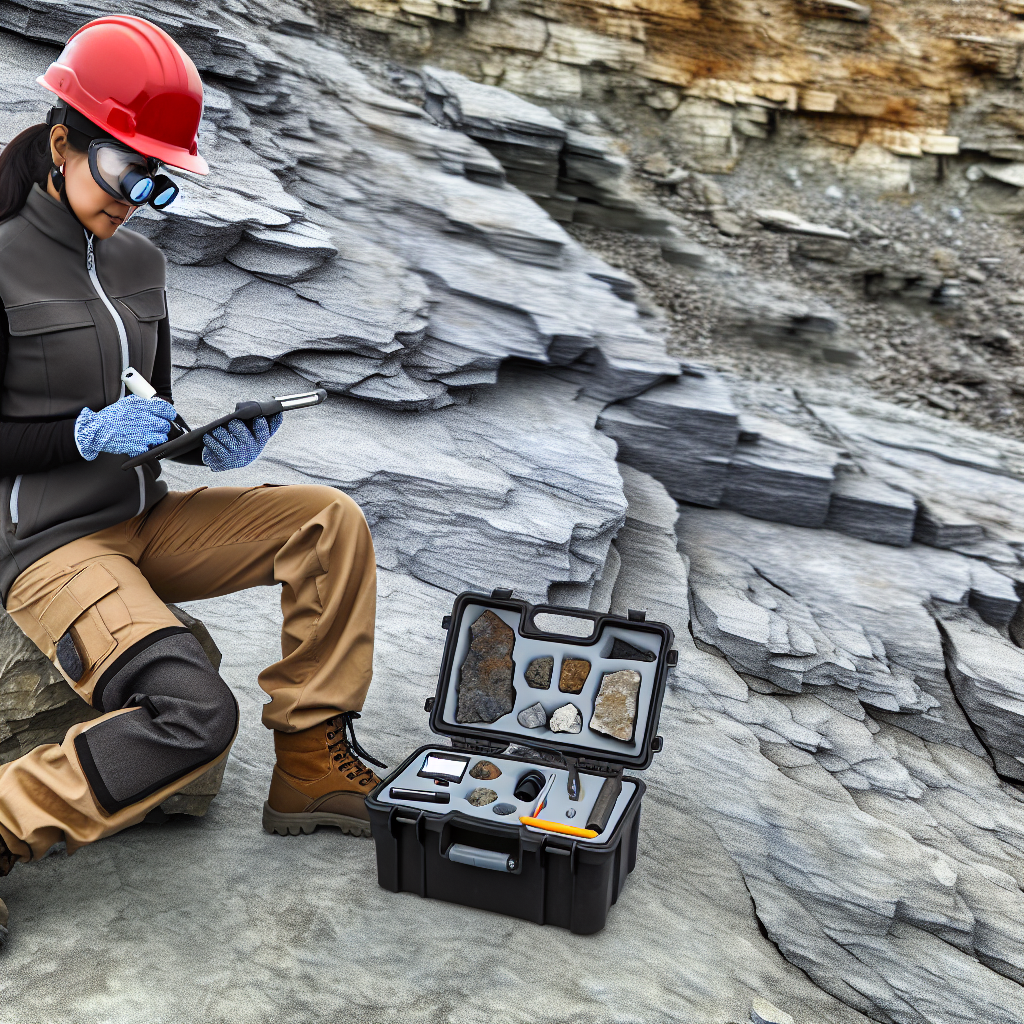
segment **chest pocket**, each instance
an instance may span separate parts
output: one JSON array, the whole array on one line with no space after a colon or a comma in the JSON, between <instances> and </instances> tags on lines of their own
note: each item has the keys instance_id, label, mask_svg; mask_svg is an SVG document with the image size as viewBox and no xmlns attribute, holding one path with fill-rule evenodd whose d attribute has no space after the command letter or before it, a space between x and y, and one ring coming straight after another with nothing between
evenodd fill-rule
<instances>
[{"instance_id":1,"label":"chest pocket","mask_svg":"<svg viewBox=\"0 0 1024 1024\"><path fill-rule=\"evenodd\" d=\"M130 315L124 318L129 335L131 362L148 380L152 377L157 343L158 324L166 315L166 296L163 288L151 288L127 295L118 297L118 301L126 307ZM134 331L130 322L134 320Z\"/></svg>"},{"instance_id":2,"label":"chest pocket","mask_svg":"<svg viewBox=\"0 0 1024 1024\"><path fill-rule=\"evenodd\" d=\"M53 300L6 307L10 339L4 386L2 411L4 415L34 417L53 415L68 415L97 400L103 403L102 361L99 355L96 329L89 304L84 300Z\"/></svg>"}]
</instances>

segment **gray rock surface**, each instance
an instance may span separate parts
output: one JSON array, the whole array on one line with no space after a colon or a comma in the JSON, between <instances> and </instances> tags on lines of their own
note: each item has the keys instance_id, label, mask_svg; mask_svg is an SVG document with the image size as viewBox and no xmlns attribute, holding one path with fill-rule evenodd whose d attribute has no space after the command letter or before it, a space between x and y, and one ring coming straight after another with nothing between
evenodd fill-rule
<instances>
[{"instance_id":1,"label":"gray rock surface","mask_svg":"<svg viewBox=\"0 0 1024 1024\"><path fill-rule=\"evenodd\" d=\"M515 701L513 678L515 666L511 656L515 642L515 632L491 610L486 610L470 626L470 641L467 654L459 671L458 696L456 720L461 723L491 723L512 711Z\"/></svg>"},{"instance_id":2,"label":"gray rock surface","mask_svg":"<svg viewBox=\"0 0 1024 1024\"><path fill-rule=\"evenodd\" d=\"M538 702L522 710L517 717L519 724L528 729L536 729L546 727L548 719L547 714L542 704Z\"/></svg>"},{"instance_id":3,"label":"gray rock surface","mask_svg":"<svg viewBox=\"0 0 1024 1024\"><path fill-rule=\"evenodd\" d=\"M530 688L546 689L550 687L552 677L554 660L552 656L545 656L533 659L527 667L524 676Z\"/></svg>"}]
</instances>

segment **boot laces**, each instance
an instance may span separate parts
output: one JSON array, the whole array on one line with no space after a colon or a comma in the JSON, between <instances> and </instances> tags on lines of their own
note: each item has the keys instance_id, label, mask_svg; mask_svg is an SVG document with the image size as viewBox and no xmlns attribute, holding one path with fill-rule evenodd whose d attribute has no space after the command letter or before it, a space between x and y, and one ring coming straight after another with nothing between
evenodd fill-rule
<instances>
[{"instance_id":1,"label":"boot laces","mask_svg":"<svg viewBox=\"0 0 1024 1024\"><path fill-rule=\"evenodd\" d=\"M328 747L339 770L351 780L358 780L360 786L367 786L375 783L377 778L374 772L363 764L364 760L384 769L387 767L367 753L361 746L356 738L352 721L361 717L358 712L351 711L343 713L330 720L327 735Z\"/></svg>"}]
</instances>

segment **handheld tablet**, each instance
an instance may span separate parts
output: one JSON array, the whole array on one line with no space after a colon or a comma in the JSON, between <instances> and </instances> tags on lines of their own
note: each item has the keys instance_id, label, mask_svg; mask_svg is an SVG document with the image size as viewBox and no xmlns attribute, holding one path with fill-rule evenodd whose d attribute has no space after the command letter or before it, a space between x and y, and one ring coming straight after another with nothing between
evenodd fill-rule
<instances>
[{"instance_id":1,"label":"handheld tablet","mask_svg":"<svg viewBox=\"0 0 1024 1024\"><path fill-rule=\"evenodd\" d=\"M122 470L129 470L149 461L178 456L202 447L204 435L236 418L249 422L261 416L269 417L284 411L318 405L326 399L328 393L323 388L312 391L274 398L263 401L238 402L234 411L204 425L186 432L125 461L122 465Z\"/></svg>"}]
</instances>

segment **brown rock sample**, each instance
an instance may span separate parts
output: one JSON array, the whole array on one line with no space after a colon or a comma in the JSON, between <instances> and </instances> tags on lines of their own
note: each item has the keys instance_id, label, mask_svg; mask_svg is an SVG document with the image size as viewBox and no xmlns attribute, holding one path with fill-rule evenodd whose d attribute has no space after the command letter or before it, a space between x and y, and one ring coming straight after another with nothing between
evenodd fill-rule
<instances>
[{"instance_id":1,"label":"brown rock sample","mask_svg":"<svg viewBox=\"0 0 1024 1024\"><path fill-rule=\"evenodd\" d=\"M473 790L466 798L469 803L474 806L485 806L497 800L497 794L494 790L484 787L480 787Z\"/></svg>"},{"instance_id":2,"label":"brown rock sample","mask_svg":"<svg viewBox=\"0 0 1024 1024\"><path fill-rule=\"evenodd\" d=\"M552 656L543 656L533 660L525 671L525 678L529 686L533 688L548 689L551 683L554 660Z\"/></svg>"},{"instance_id":3,"label":"brown rock sample","mask_svg":"<svg viewBox=\"0 0 1024 1024\"><path fill-rule=\"evenodd\" d=\"M484 760L480 760L470 771L470 777L479 780L493 780L498 778L502 773L500 769L491 762Z\"/></svg>"},{"instance_id":4,"label":"brown rock sample","mask_svg":"<svg viewBox=\"0 0 1024 1024\"><path fill-rule=\"evenodd\" d=\"M595 710L589 725L592 730L623 741L630 741L633 737L637 713L637 699L641 683L641 675L634 670L628 669L604 674L595 702Z\"/></svg>"},{"instance_id":5,"label":"brown rock sample","mask_svg":"<svg viewBox=\"0 0 1024 1024\"><path fill-rule=\"evenodd\" d=\"M562 664L560 674L559 688L561 692L577 694L581 692L588 676L591 666L589 661L582 659L566 659Z\"/></svg>"},{"instance_id":6,"label":"brown rock sample","mask_svg":"<svg viewBox=\"0 0 1024 1024\"><path fill-rule=\"evenodd\" d=\"M460 723L491 723L512 711L515 701L515 690L513 685L514 663L511 657L515 641L515 632L492 611L486 610L470 627L471 640L468 653L460 674L456 720Z\"/></svg>"}]
</instances>

